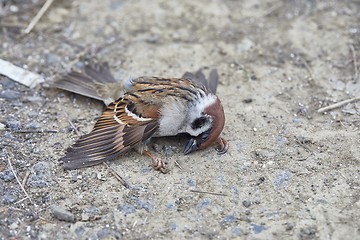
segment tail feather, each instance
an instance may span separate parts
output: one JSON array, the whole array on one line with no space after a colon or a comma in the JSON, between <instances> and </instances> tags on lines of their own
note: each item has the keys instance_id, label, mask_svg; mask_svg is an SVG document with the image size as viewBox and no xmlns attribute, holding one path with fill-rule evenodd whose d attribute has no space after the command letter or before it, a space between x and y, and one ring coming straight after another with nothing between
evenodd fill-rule
<instances>
[{"instance_id":1,"label":"tail feather","mask_svg":"<svg viewBox=\"0 0 360 240\"><path fill-rule=\"evenodd\" d=\"M67 74L53 83L52 86L61 89L72 92L108 103L109 99L115 100L114 97L115 89L111 86L115 86L119 84L112 75L110 71L109 67L107 63L103 63L101 64L96 64L85 66L83 72L79 72L73 71Z\"/></svg>"},{"instance_id":2,"label":"tail feather","mask_svg":"<svg viewBox=\"0 0 360 240\"><path fill-rule=\"evenodd\" d=\"M205 88L209 91L215 94L217 89L219 76L216 69L211 70L210 75L209 73L209 77L207 80L201 69L195 73L187 72L183 74L182 78L185 78L190 80L196 83Z\"/></svg>"}]
</instances>

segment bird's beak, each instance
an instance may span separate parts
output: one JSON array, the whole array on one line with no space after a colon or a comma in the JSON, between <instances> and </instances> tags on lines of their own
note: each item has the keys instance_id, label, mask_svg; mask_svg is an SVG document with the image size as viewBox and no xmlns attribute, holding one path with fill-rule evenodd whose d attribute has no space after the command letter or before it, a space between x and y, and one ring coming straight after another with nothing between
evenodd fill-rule
<instances>
[{"instance_id":1,"label":"bird's beak","mask_svg":"<svg viewBox=\"0 0 360 240\"><path fill-rule=\"evenodd\" d=\"M188 154L197 150L198 148L197 144L197 140L195 138L191 138L186 145L184 149L184 154Z\"/></svg>"}]
</instances>

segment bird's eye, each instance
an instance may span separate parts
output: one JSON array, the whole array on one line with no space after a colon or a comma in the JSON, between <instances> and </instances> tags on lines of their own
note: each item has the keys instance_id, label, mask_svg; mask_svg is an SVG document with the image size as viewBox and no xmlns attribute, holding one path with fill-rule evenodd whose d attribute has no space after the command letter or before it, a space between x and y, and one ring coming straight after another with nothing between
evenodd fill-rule
<instances>
[{"instance_id":1,"label":"bird's eye","mask_svg":"<svg viewBox=\"0 0 360 240\"><path fill-rule=\"evenodd\" d=\"M192 129L198 129L202 127L208 120L207 118L202 116L203 117L200 117L194 120L191 125Z\"/></svg>"}]
</instances>

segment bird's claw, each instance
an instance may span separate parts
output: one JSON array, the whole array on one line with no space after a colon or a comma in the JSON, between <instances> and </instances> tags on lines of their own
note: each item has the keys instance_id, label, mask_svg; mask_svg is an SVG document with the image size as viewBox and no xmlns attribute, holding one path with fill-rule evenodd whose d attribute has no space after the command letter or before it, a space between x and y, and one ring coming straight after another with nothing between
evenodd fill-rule
<instances>
[{"instance_id":1,"label":"bird's claw","mask_svg":"<svg viewBox=\"0 0 360 240\"><path fill-rule=\"evenodd\" d=\"M218 147L217 146L216 150L218 154L218 155L222 155L226 153L228 151L229 147L229 146L226 140L221 137L219 137L217 141Z\"/></svg>"},{"instance_id":2,"label":"bird's claw","mask_svg":"<svg viewBox=\"0 0 360 240\"><path fill-rule=\"evenodd\" d=\"M166 169L165 164L161 158L154 157L152 160L153 160L153 168L156 170L160 171L160 172L165 174L166 173L168 172L168 169Z\"/></svg>"},{"instance_id":3,"label":"bird's claw","mask_svg":"<svg viewBox=\"0 0 360 240\"><path fill-rule=\"evenodd\" d=\"M164 174L168 172L168 171L165 166L165 164L162 159L155 156L153 154L146 150L144 150L143 153L144 154L149 157L152 161L152 164L154 169L159 171Z\"/></svg>"}]
</instances>

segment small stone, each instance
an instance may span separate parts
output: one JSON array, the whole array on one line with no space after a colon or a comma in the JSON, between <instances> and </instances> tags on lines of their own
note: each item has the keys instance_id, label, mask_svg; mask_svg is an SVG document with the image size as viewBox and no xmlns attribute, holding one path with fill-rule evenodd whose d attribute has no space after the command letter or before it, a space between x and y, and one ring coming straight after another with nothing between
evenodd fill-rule
<instances>
[{"instance_id":1,"label":"small stone","mask_svg":"<svg viewBox=\"0 0 360 240\"><path fill-rule=\"evenodd\" d=\"M0 131L1 131L5 129L5 125L1 123L0 124Z\"/></svg>"},{"instance_id":2,"label":"small stone","mask_svg":"<svg viewBox=\"0 0 360 240\"><path fill-rule=\"evenodd\" d=\"M147 212L151 212L153 208L152 204L148 201L137 200L136 203L138 207L143 209L147 211Z\"/></svg>"},{"instance_id":3,"label":"small stone","mask_svg":"<svg viewBox=\"0 0 360 240\"><path fill-rule=\"evenodd\" d=\"M229 223L236 222L238 219L233 215L229 215L224 217L224 222Z\"/></svg>"},{"instance_id":4,"label":"small stone","mask_svg":"<svg viewBox=\"0 0 360 240\"><path fill-rule=\"evenodd\" d=\"M104 178L103 177L101 172L98 172L97 175L97 179L103 181L107 180Z\"/></svg>"},{"instance_id":5,"label":"small stone","mask_svg":"<svg viewBox=\"0 0 360 240\"><path fill-rule=\"evenodd\" d=\"M251 206L251 202L247 200L245 200L242 202L243 206L247 208Z\"/></svg>"},{"instance_id":6,"label":"small stone","mask_svg":"<svg viewBox=\"0 0 360 240\"><path fill-rule=\"evenodd\" d=\"M132 205L126 203L122 205L119 205L117 209L125 215L131 214L136 212L136 208Z\"/></svg>"},{"instance_id":7,"label":"small stone","mask_svg":"<svg viewBox=\"0 0 360 240\"><path fill-rule=\"evenodd\" d=\"M168 158L174 155L175 153L172 147L165 145L162 147L162 149L166 158Z\"/></svg>"},{"instance_id":8,"label":"small stone","mask_svg":"<svg viewBox=\"0 0 360 240\"><path fill-rule=\"evenodd\" d=\"M16 83L8 78L1 78L1 82L0 84L1 84L3 89L9 89L14 88L18 85Z\"/></svg>"},{"instance_id":9,"label":"small stone","mask_svg":"<svg viewBox=\"0 0 360 240\"><path fill-rule=\"evenodd\" d=\"M196 185L196 180L190 179L188 179L187 184L191 187L195 187Z\"/></svg>"},{"instance_id":10,"label":"small stone","mask_svg":"<svg viewBox=\"0 0 360 240\"><path fill-rule=\"evenodd\" d=\"M6 171L0 172L0 179L4 180L5 182L9 182L15 179L15 176L12 171L8 170L4 170Z\"/></svg>"},{"instance_id":11,"label":"small stone","mask_svg":"<svg viewBox=\"0 0 360 240\"><path fill-rule=\"evenodd\" d=\"M27 113L27 114L29 118L33 118L38 116L38 112L34 111L31 111Z\"/></svg>"},{"instance_id":12,"label":"small stone","mask_svg":"<svg viewBox=\"0 0 360 240\"><path fill-rule=\"evenodd\" d=\"M100 213L99 209L95 206L93 206L87 209L84 209L81 215L81 216L82 221L85 221L94 220L98 218L99 218L99 213Z\"/></svg>"},{"instance_id":13,"label":"small stone","mask_svg":"<svg viewBox=\"0 0 360 240\"><path fill-rule=\"evenodd\" d=\"M277 188L285 188L290 184L291 178L291 173L287 171L285 171L278 173L275 177L274 182L274 186Z\"/></svg>"},{"instance_id":14,"label":"small stone","mask_svg":"<svg viewBox=\"0 0 360 240\"><path fill-rule=\"evenodd\" d=\"M8 90L4 90L0 92L0 98L2 98L6 100L15 100L20 98L20 92L14 90L6 89Z\"/></svg>"},{"instance_id":15,"label":"small stone","mask_svg":"<svg viewBox=\"0 0 360 240\"><path fill-rule=\"evenodd\" d=\"M45 56L45 57L48 63L51 64L55 64L61 61L61 57L57 55L50 53Z\"/></svg>"},{"instance_id":16,"label":"small stone","mask_svg":"<svg viewBox=\"0 0 360 240\"><path fill-rule=\"evenodd\" d=\"M5 189L3 194L2 199L3 204L10 204L16 202L18 199L19 194L18 190L17 190L13 188L9 188Z\"/></svg>"},{"instance_id":17,"label":"small stone","mask_svg":"<svg viewBox=\"0 0 360 240\"><path fill-rule=\"evenodd\" d=\"M85 232L85 228L82 226L81 226L77 228L76 227L75 232L78 237L82 236Z\"/></svg>"},{"instance_id":18,"label":"small stone","mask_svg":"<svg viewBox=\"0 0 360 240\"><path fill-rule=\"evenodd\" d=\"M253 101L253 99L251 98L246 98L245 100L244 98L242 102L246 104L252 103Z\"/></svg>"},{"instance_id":19,"label":"small stone","mask_svg":"<svg viewBox=\"0 0 360 240\"><path fill-rule=\"evenodd\" d=\"M43 100L41 96L28 96L27 99L29 102L37 103L41 103Z\"/></svg>"},{"instance_id":20,"label":"small stone","mask_svg":"<svg viewBox=\"0 0 360 240\"><path fill-rule=\"evenodd\" d=\"M56 205L52 205L51 208L53 212L55 218L57 218L59 220L69 222L75 222L75 218L74 214L73 214L69 211L61 207Z\"/></svg>"},{"instance_id":21,"label":"small stone","mask_svg":"<svg viewBox=\"0 0 360 240\"><path fill-rule=\"evenodd\" d=\"M291 231L294 227L295 226L291 223L287 223L286 226L286 231Z\"/></svg>"},{"instance_id":22,"label":"small stone","mask_svg":"<svg viewBox=\"0 0 360 240\"><path fill-rule=\"evenodd\" d=\"M207 198L206 198L202 200L197 204L196 208L199 209L201 209L206 208L211 205L211 201L212 203L211 199Z\"/></svg>"},{"instance_id":23,"label":"small stone","mask_svg":"<svg viewBox=\"0 0 360 240\"><path fill-rule=\"evenodd\" d=\"M39 129L40 128L40 124L37 122L31 122L25 125L26 130L27 129Z\"/></svg>"},{"instance_id":24,"label":"small stone","mask_svg":"<svg viewBox=\"0 0 360 240\"><path fill-rule=\"evenodd\" d=\"M19 130L21 125L20 121L12 117L10 117L5 120L5 125L12 130Z\"/></svg>"},{"instance_id":25,"label":"small stone","mask_svg":"<svg viewBox=\"0 0 360 240\"><path fill-rule=\"evenodd\" d=\"M157 43L157 42L159 38L159 36L157 35L153 35L149 37L146 39L147 44L148 43L154 44Z\"/></svg>"},{"instance_id":26,"label":"small stone","mask_svg":"<svg viewBox=\"0 0 360 240\"><path fill-rule=\"evenodd\" d=\"M10 224L9 227L10 229L14 230L18 228L18 224L14 222L15 223Z\"/></svg>"},{"instance_id":27,"label":"small stone","mask_svg":"<svg viewBox=\"0 0 360 240\"><path fill-rule=\"evenodd\" d=\"M29 178L27 182L27 185L31 187L46 187L50 186L54 184L53 175L51 171L51 169L48 163L46 162L38 162L31 167L30 172Z\"/></svg>"}]
</instances>

